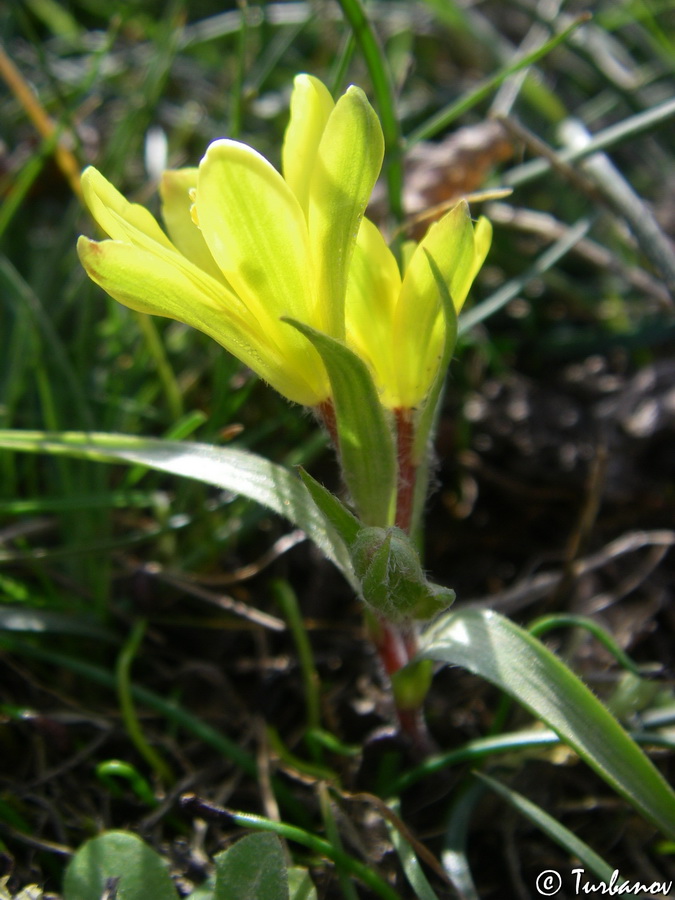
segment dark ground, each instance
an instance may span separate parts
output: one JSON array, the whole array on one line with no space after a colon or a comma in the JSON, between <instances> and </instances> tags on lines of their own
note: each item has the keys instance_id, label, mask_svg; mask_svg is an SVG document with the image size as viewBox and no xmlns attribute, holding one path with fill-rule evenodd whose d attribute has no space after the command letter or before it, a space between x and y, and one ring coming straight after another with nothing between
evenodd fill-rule
<instances>
[{"instance_id":1,"label":"dark ground","mask_svg":"<svg viewBox=\"0 0 675 900\"><path fill-rule=\"evenodd\" d=\"M511 370L499 378L477 378L467 394L451 381L438 443L437 486L429 506L427 566L439 580L456 588L460 603L488 604L526 624L541 614L565 612L589 616L604 625L635 661L650 667L649 684L666 699L672 697L673 595L673 439L675 435L675 367L666 354L636 371L624 350L551 365L545 373ZM36 881L54 892L66 848L77 846L93 827L126 827L137 831L173 859L178 881L203 878L205 857L234 835L228 827L204 826L180 810L176 797L188 790L230 807L271 813L269 793L199 741L168 733L152 714L144 715L143 726L178 774L176 786L157 810L151 811L124 788L116 798L91 776L100 759L122 758L145 768L128 744L115 704L107 705L96 688L68 672L3 657L2 702L35 712L1 725L4 789L19 799L20 817L32 825L31 839L3 823L4 864L14 888ZM180 588L166 584L128 560L119 560L118 593L151 619L144 650L134 669L135 680L162 695L180 695L183 706L263 759L263 771L281 773L310 820L317 815L316 780L279 761L265 736L265 724L276 729L287 746L302 756L303 689L289 636L221 620L221 629L203 628L210 609ZM405 752L393 734L391 712L374 655L364 637L358 607L338 575L304 543L279 558L265 574L229 588L234 597L270 613L269 574L288 577L298 590L321 680L324 720L342 742L365 745L364 756L330 758L342 777L341 819L349 823L344 838L379 863L383 872L397 869L379 814L370 803L347 799L350 792L374 792L393 753L405 767ZM541 805L623 871L675 877L675 867L654 848L656 834L569 753L556 749L496 759L488 769ZM468 850L481 898L531 897L533 880L544 867L567 872L570 865L562 852L487 792L475 801L468 832ZM496 691L458 669L439 672L427 702L429 724L440 749L453 748L487 733L500 703ZM467 767L457 767L423 781L403 797L403 818L432 851L438 849L448 807L467 790ZM610 655L585 632L559 629L548 640L603 698L613 697L622 674ZM640 722L640 703L654 704L650 689L636 696L627 721L634 726ZM340 896L335 881L316 869L320 897ZM672 778L672 755L655 750L654 761ZM527 717L512 708L505 730L527 725ZM281 528L269 522L262 544Z\"/></svg>"}]
</instances>

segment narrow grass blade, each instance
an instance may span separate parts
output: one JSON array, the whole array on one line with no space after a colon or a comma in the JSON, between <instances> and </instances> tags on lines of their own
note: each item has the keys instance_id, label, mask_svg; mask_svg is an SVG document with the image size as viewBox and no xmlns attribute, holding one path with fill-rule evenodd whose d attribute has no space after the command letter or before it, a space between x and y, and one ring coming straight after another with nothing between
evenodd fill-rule
<instances>
[{"instance_id":1,"label":"narrow grass blade","mask_svg":"<svg viewBox=\"0 0 675 900\"><path fill-rule=\"evenodd\" d=\"M484 793L484 788L479 782L472 780L461 784L453 802L447 823L444 845L441 855L442 864L462 900L480 900L474 881L467 854L468 836L472 813L479 799Z\"/></svg>"},{"instance_id":2,"label":"narrow grass blade","mask_svg":"<svg viewBox=\"0 0 675 900\"><path fill-rule=\"evenodd\" d=\"M612 636L598 622L587 616L575 615L551 614L537 619L529 625L528 630L534 637L539 637L551 630L564 627L581 628L586 630L613 655L617 662L634 675L641 677L642 673L639 667L623 650Z\"/></svg>"},{"instance_id":3,"label":"narrow grass blade","mask_svg":"<svg viewBox=\"0 0 675 900\"><path fill-rule=\"evenodd\" d=\"M386 155L385 159L388 187L388 196L392 214L397 221L403 221L402 191L403 180L402 161L402 142L399 119L396 112L393 87L386 59L364 10L361 0L338 0L344 15L349 24L366 63L372 82L385 140Z\"/></svg>"},{"instance_id":4,"label":"narrow grass blade","mask_svg":"<svg viewBox=\"0 0 675 900\"><path fill-rule=\"evenodd\" d=\"M406 146L409 147L419 142L433 137L445 129L455 120L486 98L510 76L537 62L565 40L581 25L588 21L588 14L584 14L575 20L569 27L543 44L535 50L507 66L481 84L477 89L441 110L409 135L406 140Z\"/></svg>"},{"instance_id":5,"label":"narrow grass blade","mask_svg":"<svg viewBox=\"0 0 675 900\"><path fill-rule=\"evenodd\" d=\"M577 162L598 151L607 149L660 125L675 116L675 99L669 99L647 110L637 113L596 133L585 146L561 149L558 153L558 159L563 163ZM505 173L500 180L503 185L515 187L533 180L547 174L552 168L551 161L544 159L534 159L518 165Z\"/></svg>"},{"instance_id":6,"label":"narrow grass blade","mask_svg":"<svg viewBox=\"0 0 675 900\"><path fill-rule=\"evenodd\" d=\"M393 844L396 850L407 878L418 900L438 900L438 896L432 888L411 845L407 842L396 828L389 826L388 830Z\"/></svg>"},{"instance_id":7,"label":"narrow grass blade","mask_svg":"<svg viewBox=\"0 0 675 900\"><path fill-rule=\"evenodd\" d=\"M159 753L146 739L137 714L132 694L131 667L134 659L137 654L144 636L146 627L145 621L139 621L134 626L128 640L123 647L118 657L116 668L117 693L122 717L128 736L139 753L165 784L174 784L175 778L168 764Z\"/></svg>"},{"instance_id":8,"label":"narrow grass blade","mask_svg":"<svg viewBox=\"0 0 675 900\"><path fill-rule=\"evenodd\" d=\"M94 623L80 617L75 617L71 614L63 614L56 611L31 608L29 606L4 605L0 607L0 631L6 631L37 634L66 634L83 636L91 640L101 640L113 643L116 639L113 633Z\"/></svg>"},{"instance_id":9,"label":"narrow grass blade","mask_svg":"<svg viewBox=\"0 0 675 900\"><path fill-rule=\"evenodd\" d=\"M591 221L587 219L581 219L558 240L541 254L530 268L522 275L509 281L500 288L489 298L460 316L458 326L458 335L461 336L486 319L497 312L518 295L531 280L542 275L571 250L588 232L591 226Z\"/></svg>"},{"instance_id":10,"label":"narrow grass blade","mask_svg":"<svg viewBox=\"0 0 675 900\"><path fill-rule=\"evenodd\" d=\"M509 804L522 814L572 856L580 860L585 867L602 881L609 882L613 874L613 869L583 841L550 815L523 795L515 791L498 781L482 773L476 773L476 777L506 800Z\"/></svg>"}]
</instances>

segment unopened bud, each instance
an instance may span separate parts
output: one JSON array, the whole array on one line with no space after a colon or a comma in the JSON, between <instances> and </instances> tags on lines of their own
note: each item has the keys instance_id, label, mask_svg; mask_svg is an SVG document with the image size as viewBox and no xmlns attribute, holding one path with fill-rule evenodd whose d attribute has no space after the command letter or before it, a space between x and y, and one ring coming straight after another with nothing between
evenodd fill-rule
<instances>
[{"instance_id":1,"label":"unopened bud","mask_svg":"<svg viewBox=\"0 0 675 900\"><path fill-rule=\"evenodd\" d=\"M428 619L450 606L456 597L454 591L429 583L422 569L417 551L406 534L399 528L366 527L360 530L350 549L354 570L361 583L363 597L366 603L390 621L400 621L407 618Z\"/></svg>"}]
</instances>

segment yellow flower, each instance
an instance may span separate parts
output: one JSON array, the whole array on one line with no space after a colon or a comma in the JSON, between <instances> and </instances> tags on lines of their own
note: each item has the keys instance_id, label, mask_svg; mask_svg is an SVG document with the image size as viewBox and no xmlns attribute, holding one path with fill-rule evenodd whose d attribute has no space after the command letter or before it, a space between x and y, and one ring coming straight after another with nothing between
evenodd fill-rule
<instances>
[{"instance_id":1,"label":"yellow flower","mask_svg":"<svg viewBox=\"0 0 675 900\"><path fill-rule=\"evenodd\" d=\"M284 179L269 162L247 145L226 139L212 142L198 168L166 172L162 183L163 213L169 238L146 208L130 203L96 170L88 167L82 175L83 197L96 222L111 239L98 243L81 236L77 251L89 276L117 300L133 309L177 319L197 328L214 338L290 400L316 407L331 395L324 364L307 339L281 317L291 317L343 341L345 334L344 307L347 275L361 218L382 164L383 140L380 123L362 91L353 85L335 104L323 83L307 75L296 78L290 122L283 147Z\"/></svg>"},{"instance_id":2,"label":"yellow flower","mask_svg":"<svg viewBox=\"0 0 675 900\"><path fill-rule=\"evenodd\" d=\"M414 252L403 277L378 228L362 216L383 162L383 138L380 123L362 91L353 85L335 104L325 86L312 76L300 75L295 79L290 117L282 152L282 175L250 146L226 139L212 142L198 167L165 172L161 185L162 209L168 237L148 210L129 202L93 167L82 173L83 196L93 216L110 239L98 243L81 236L77 249L88 275L114 298L133 309L180 320L209 334L290 400L317 407L331 397L330 382L321 358L309 340L283 318L294 319L344 343L367 363L383 404L390 409L420 406L435 379L443 354L446 327L437 280L440 271L458 312L490 245L491 228L484 218L473 228L465 203L459 205L433 226Z\"/></svg>"}]
</instances>

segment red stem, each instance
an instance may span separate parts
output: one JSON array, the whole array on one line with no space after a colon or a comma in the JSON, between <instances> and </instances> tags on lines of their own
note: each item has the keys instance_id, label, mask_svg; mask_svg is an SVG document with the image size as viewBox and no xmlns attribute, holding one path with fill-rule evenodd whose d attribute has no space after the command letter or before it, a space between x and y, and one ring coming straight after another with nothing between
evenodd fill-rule
<instances>
[{"instance_id":1,"label":"red stem","mask_svg":"<svg viewBox=\"0 0 675 900\"><path fill-rule=\"evenodd\" d=\"M339 443L336 419L335 410L331 397L317 405L316 409L328 432L330 438L336 451L339 451Z\"/></svg>"},{"instance_id":2,"label":"red stem","mask_svg":"<svg viewBox=\"0 0 675 900\"><path fill-rule=\"evenodd\" d=\"M395 524L408 534L412 526L417 465L413 459L414 433L413 410L409 408L396 408L394 412L396 428L398 467L398 476Z\"/></svg>"},{"instance_id":3,"label":"red stem","mask_svg":"<svg viewBox=\"0 0 675 900\"><path fill-rule=\"evenodd\" d=\"M413 460L414 432L413 410L409 408L399 408L394 410L396 430L398 471L395 524L408 534L412 526L417 466ZM398 625L378 616L370 630L372 639L386 674L390 678L413 659L418 649L416 632L413 625ZM408 737L415 751L422 757L430 752L431 743L421 709L404 709L396 708L401 733ZM317 411L327 430L335 449L339 454L339 440L334 405L329 397L316 407Z\"/></svg>"},{"instance_id":4,"label":"red stem","mask_svg":"<svg viewBox=\"0 0 675 900\"><path fill-rule=\"evenodd\" d=\"M371 628L371 637L387 675L390 678L413 659L417 650L417 636L413 626L397 625L379 617ZM421 708L401 708L397 706L396 711L400 732L408 738L414 752L421 758L428 756L433 750L433 743L429 734Z\"/></svg>"}]
</instances>

